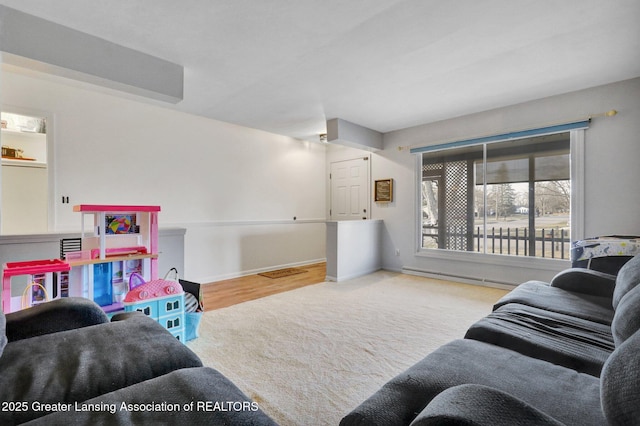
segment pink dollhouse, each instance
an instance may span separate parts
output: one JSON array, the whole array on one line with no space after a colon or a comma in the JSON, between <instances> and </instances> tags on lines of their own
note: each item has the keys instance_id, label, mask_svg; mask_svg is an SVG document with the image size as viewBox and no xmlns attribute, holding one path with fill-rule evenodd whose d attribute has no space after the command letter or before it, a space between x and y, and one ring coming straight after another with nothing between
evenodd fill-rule
<instances>
[{"instance_id":1,"label":"pink dollhouse","mask_svg":"<svg viewBox=\"0 0 640 426\"><path fill-rule=\"evenodd\" d=\"M159 206L91 205L74 205L74 211L82 214L81 245L72 251L65 252L65 259L39 260L4 264L3 275L2 308L5 313L16 311L35 304L62 297L84 297L96 302L109 314L124 311L140 311L157 321L166 328L180 341L185 341L185 325L184 290L177 281L158 279L158 220ZM23 296L11 297L11 278L20 275L26 275L32 284L28 284ZM132 278L138 279L142 284L134 287Z\"/></svg>"},{"instance_id":2,"label":"pink dollhouse","mask_svg":"<svg viewBox=\"0 0 640 426\"><path fill-rule=\"evenodd\" d=\"M82 214L82 229L81 233L82 251L67 253L66 259L72 267L69 276L70 288L69 295L84 297L94 300L108 313L123 310L123 300L128 290L128 279L134 273L142 276L147 280L154 280L158 278L157 262L158 258L158 220L159 206L95 205L76 205L73 210Z\"/></svg>"},{"instance_id":3,"label":"pink dollhouse","mask_svg":"<svg viewBox=\"0 0 640 426\"><path fill-rule=\"evenodd\" d=\"M127 280L132 273L141 274L147 280L158 279L157 263L158 257L158 220L159 206L95 205L75 205L73 210L82 214L81 250L67 253L65 259L41 260L7 263L3 269L2 307L5 313L22 309L21 302L24 297L11 295L11 278L21 275L27 276L28 286L35 288L32 302L70 296L88 298L95 301L108 313L123 310L123 300L128 290ZM41 297L40 291L46 294L46 298ZM40 284L32 287L30 283Z\"/></svg>"}]
</instances>

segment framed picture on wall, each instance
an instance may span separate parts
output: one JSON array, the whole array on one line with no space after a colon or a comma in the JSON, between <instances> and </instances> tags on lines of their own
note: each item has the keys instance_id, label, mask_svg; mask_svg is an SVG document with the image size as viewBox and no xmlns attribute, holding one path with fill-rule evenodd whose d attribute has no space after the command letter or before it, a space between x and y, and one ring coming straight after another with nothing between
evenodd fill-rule
<instances>
[{"instance_id":1,"label":"framed picture on wall","mask_svg":"<svg viewBox=\"0 0 640 426\"><path fill-rule=\"evenodd\" d=\"M393 202L393 179L383 179L381 180L376 180L375 183L374 198L375 202Z\"/></svg>"}]
</instances>

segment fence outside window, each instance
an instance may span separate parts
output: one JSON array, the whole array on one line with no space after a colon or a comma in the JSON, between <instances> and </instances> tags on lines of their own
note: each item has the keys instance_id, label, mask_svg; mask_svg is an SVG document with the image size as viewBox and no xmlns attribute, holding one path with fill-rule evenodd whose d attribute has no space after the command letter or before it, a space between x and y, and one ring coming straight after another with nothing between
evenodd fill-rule
<instances>
[{"instance_id":1,"label":"fence outside window","mask_svg":"<svg viewBox=\"0 0 640 426\"><path fill-rule=\"evenodd\" d=\"M570 259L570 240L569 231L563 228L537 229L532 235L527 227L487 227L486 238L483 232L483 228L478 226L473 231L470 236L466 227L447 227L444 234L446 247L460 247L467 243L470 237L473 241L473 251L507 255L524 256L532 256L545 258L564 259ZM423 233L422 247L437 246L437 237L430 233Z\"/></svg>"}]
</instances>

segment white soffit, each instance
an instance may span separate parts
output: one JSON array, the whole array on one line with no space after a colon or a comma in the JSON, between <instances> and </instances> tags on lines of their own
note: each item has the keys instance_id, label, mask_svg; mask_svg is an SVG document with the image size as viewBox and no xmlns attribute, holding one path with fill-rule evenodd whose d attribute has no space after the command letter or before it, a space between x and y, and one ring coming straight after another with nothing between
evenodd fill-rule
<instances>
[{"instance_id":1,"label":"white soffit","mask_svg":"<svg viewBox=\"0 0 640 426\"><path fill-rule=\"evenodd\" d=\"M381 133L375 131L341 119L338 118L327 121L327 142L362 149L373 152L378 151L383 149L383 137Z\"/></svg>"},{"instance_id":2,"label":"white soffit","mask_svg":"<svg viewBox=\"0 0 640 426\"><path fill-rule=\"evenodd\" d=\"M183 67L165 60L86 34L4 6L0 6L0 49L4 63L90 83L166 102L176 103L183 99Z\"/></svg>"}]
</instances>

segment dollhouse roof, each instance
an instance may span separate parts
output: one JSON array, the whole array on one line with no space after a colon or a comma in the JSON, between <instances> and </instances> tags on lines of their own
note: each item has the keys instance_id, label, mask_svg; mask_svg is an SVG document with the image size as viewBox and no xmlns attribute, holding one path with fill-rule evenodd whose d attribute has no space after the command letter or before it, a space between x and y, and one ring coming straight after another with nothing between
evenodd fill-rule
<instances>
[{"instance_id":1,"label":"dollhouse roof","mask_svg":"<svg viewBox=\"0 0 640 426\"><path fill-rule=\"evenodd\" d=\"M129 205L93 205L83 204L81 205L77 205L73 207L73 212L110 212L114 213L131 212L158 212L161 210L160 206L151 206Z\"/></svg>"},{"instance_id":2,"label":"dollhouse roof","mask_svg":"<svg viewBox=\"0 0 640 426\"><path fill-rule=\"evenodd\" d=\"M125 303L133 303L150 300L158 298L168 297L178 295L184 293L182 286L178 282L161 279L153 280L134 288L127 293L124 300Z\"/></svg>"}]
</instances>

